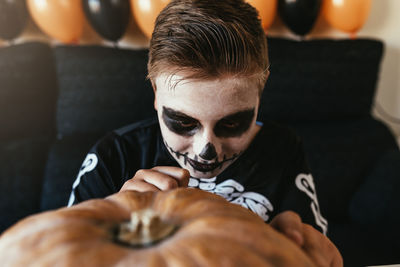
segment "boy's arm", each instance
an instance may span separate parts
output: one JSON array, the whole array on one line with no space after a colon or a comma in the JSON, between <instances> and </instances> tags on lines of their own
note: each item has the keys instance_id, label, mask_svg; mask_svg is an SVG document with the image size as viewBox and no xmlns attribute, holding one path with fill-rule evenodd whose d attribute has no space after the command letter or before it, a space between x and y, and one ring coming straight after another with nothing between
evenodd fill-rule
<instances>
[{"instance_id":1,"label":"boy's arm","mask_svg":"<svg viewBox=\"0 0 400 267\"><path fill-rule=\"evenodd\" d=\"M114 133L110 133L94 145L89 152L83 162L76 179L73 184L71 194L69 199L68 206L93 198L103 198L118 191L122 183L123 175L125 171L125 162L123 152L121 148L120 141Z\"/></svg>"},{"instance_id":2,"label":"boy's arm","mask_svg":"<svg viewBox=\"0 0 400 267\"><path fill-rule=\"evenodd\" d=\"M343 266L343 260L336 246L331 242L327 236L328 226L327 220L321 214L317 194L317 190L307 164L305 158L302 142L297 137L294 147L293 152L290 156L285 174L285 187L279 215L278 213L271 221L272 226L299 245L306 254L315 262L317 266L326 266L339 267Z\"/></svg>"},{"instance_id":3,"label":"boy's arm","mask_svg":"<svg viewBox=\"0 0 400 267\"><path fill-rule=\"evenodd\" d=\"M299 214L303 222L311 225L320 231L325 235L327 235L328 229L328 221L322 216L317 195L317 189L305 158L302 142L297 138L295 144L292 154L288 155L290 159L288 162L285 174L285 187L280 207L279 212L290 210Z\"/></svg>"}]
</instances>

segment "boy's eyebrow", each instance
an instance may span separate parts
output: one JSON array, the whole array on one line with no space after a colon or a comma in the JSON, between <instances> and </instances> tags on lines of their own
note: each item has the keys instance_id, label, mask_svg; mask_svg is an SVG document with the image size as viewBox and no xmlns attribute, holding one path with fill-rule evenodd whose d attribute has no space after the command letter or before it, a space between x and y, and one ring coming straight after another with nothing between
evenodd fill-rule
<instances>
[{"instance_id":1,"label":"boy's eyebrow","mask_svg":"<svg viewBox=\"0 0 400 267\"><path fill-rule=\"evenodd\" d=\"M196 120L196 119L182 112L175 110L174 109L163 106L163 112L166 116L171 117L184 117L188 119Z\"/></svg>"},{"instance_id":2,"label":"boy's eyebrow","mask_svg":"<svg viewBox=\"0 0 400 267\"><path fill-rule=\"evenodd\" d=\"M229 120L246 119L253 118L255 110L256 109L253 108L249 109L236 112L232 114L226 116L221 119Z\"/></svg>"},{"instance_id":3,"label":"boy's eyebrow","mask_svg":"<svg viewBox=\"0 0 400 267\"><path fill-rule=\"evenodd\" d=\"M253 118L255 108L249 108L251 109L242 110L228 115L222 118L223 119L229 120L244 119ZM163 112L166 116L171 117L184 117L189 119L196 120L198 120L182 112L163 106Z\"/></svg>"}]
</instances>

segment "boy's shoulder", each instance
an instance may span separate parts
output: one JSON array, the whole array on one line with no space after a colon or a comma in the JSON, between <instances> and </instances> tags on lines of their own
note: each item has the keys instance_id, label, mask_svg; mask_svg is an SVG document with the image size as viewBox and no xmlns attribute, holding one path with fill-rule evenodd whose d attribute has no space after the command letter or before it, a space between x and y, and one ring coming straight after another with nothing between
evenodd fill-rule
<instances>
[{"instance_id":1,"label":"boy's shoulder","mask_svg":"<svg viewBox=\"0 0 400 267\"><path fill-rule=\"evenodd\" d=\"M147 119L129 124L122 127L109 132L97 141L94 147L97 150L102 148L107 149L111 146L118 146L122 143L126 144L126 142L131 143L136 143L155 138L156 140L160 132L158 121L157 117L152 117Z\"/></svg>"},{"instance_id":2,"label":"boy's shoulder","mask_svg":"<svg viewBox=\"0 0 400 267\"><path fill-rule=\"evenodd\" d=\"M294 130L288 126L271 121L264 121L262 127L248 148L246 152L252 159L269 158L267 159L274 158L278 160L284 160L289 155L303 149L302 141L298 134Z\"/></svg>"},{"instance_id":3,"label":"boy's shoulder","mask_svg":"<svg viewBox=\"0 0 400 267\"><path fill-rule=\"evenodd\" d=\"M152 117L147 119L129 124L120 128L114 130L112 133L118 136L122 137L126 136L135 135L142 133L144 134L149 132L150 131L159 131L159 126L157 117Z\"/></svg>"},{"instance_id":4,"label":"boy's shoulder","mask_svg":"<svg viewBox=\"0 0 400 267\"><path fill-rule=\"evenodd\" d=\"M296 144L301 142L301 138L300 137L293 129L286 125L280 124L276 122L272 121L266 121L261 124L263 124L261 129L257 137L259 137L257 139L261 140L267 143L272 142L276 144L282 143L285 144Z\"/></svg>"}]
</instances>

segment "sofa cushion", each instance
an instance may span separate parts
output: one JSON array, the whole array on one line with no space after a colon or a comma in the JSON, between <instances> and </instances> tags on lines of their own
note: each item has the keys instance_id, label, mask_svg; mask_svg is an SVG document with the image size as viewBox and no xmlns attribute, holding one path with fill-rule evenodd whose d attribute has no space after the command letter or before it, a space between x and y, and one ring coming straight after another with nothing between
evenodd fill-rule
<instances>
[{"instance_id":1,"label":"sofa cushion","mask_svg":"<svg viewBox=\"0 0 400 267\"><path fill-rule=\"evenodd\" d=\"M365 226L384 225L389 229L394 230L398 233L397 238L400 239L400 233L397 229L400 224L400 214L397 209L400 207L400 196L399 192L400 186L400 153L399 149L392 149L381 154L371 170L355 193L350 204L350 212L352 221Z\"/></svg>"},{"instance_id":2,"label":"sofa cushion","mask_svg":"<svg viewBox=\"0 0 400 267\"><path fill-rule=\"evenodd\" d=\"M2 48L0 51L0 105L1 109L0 116L0 141L34 136L45 135L54 133L55 125L55 106L57 87L55 72L55 68L52 51L48 44L36 42L31 42Z\"/></svg>"},{"instance_id":3,"label":"sofa cushion","mask_svg":"<svg viewBox=\"0 0 400 267\"><path fill-rule=\"evenodd\" d=\"M260 112L260 119L269 119L287 122L299 120L303 121L346 120L362 117L369 116L379 71L383 50L383 45L381 41L369 39L343 40L324 39L320 40L298 41L276 38L269 38L269 44L271 72L262 97Z\"/></svg>"},{"instance_id":4,"label":"sofa cushion","mask_svg":"<svg viewBox=\"0 0 400 267\"><path fill-rule=\"evenodd\" d=\"M135 50L119 49L96 46L60 46L55 48L55 54L59 87L59 94L57 108L57 132L59 137L82 133L103 133L118 128L135 121L154 115L153 104L153 94L150 83L146 78L147 50Z\"/></svg>"}]
</instances>

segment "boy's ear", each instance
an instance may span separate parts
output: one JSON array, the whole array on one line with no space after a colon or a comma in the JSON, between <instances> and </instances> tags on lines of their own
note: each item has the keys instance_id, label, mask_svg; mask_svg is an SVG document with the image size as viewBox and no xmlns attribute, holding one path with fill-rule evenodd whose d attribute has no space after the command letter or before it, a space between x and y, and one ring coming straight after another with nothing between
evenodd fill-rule
<instances>
[{"instance_id":1,"label":"boy's ear","mask_svg":"<svg viewBox=\"0 0 400 267\"><path fill-rule=\"evenodd\" d=\"M270 75L270 70L268 69L265 74L266 78L265 80L269 80L268 79Z\"/></svg>"},{"instance_id":2,"label":"boy's ear","mask_svg":"<svg viewBox=\"0 0 400 267\"><path fill-rule=\"evenodd\" d=\"M154 108L157 112L157 99L155 95L154 100Z\"/></svg>"},{"instance_id":3,"label":"boy's ear","mask_svg":"<svg viewBox=\"0 0 400 267\"><path fill-rule=\"evenodd\" d=\"M154 109L157 110L157 99L156 95L157 97L156 90L156 84L152 81L154 80L151 80L152 88L153 88L154 98Z\"/></svg>"}]
</instances>

